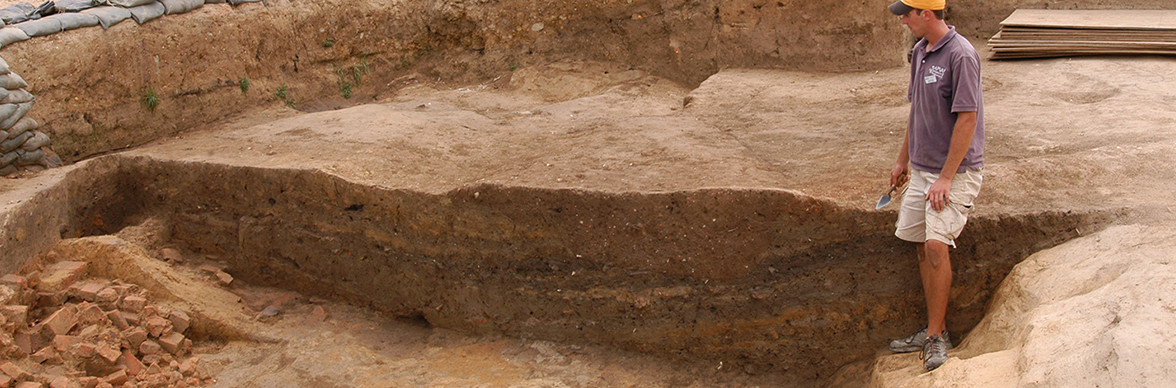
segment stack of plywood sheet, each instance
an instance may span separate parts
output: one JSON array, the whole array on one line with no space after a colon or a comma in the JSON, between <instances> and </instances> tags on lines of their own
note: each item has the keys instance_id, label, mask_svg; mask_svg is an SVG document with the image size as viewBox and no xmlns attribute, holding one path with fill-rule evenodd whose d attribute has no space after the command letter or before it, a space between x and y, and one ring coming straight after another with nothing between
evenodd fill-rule
<instances>
[{"instance_id":1,"label":"stack of plywood sheet","mask_svg":"<svg viewBox=\"0 0 1176 388\"><path fill-rule=\"evenodd\" d=\"M1141 54L1176 55L1176 10L1056 10L1018 9L1001 23L1002 28L989 42L993 59L1055 57L1087 55L1126 55Z\"/></svg>"}]
</instances>

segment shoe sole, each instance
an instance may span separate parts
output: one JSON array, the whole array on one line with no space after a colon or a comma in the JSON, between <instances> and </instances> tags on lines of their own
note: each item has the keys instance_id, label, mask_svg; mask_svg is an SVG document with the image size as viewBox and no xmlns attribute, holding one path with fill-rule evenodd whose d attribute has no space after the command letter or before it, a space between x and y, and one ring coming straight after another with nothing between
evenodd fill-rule
<instances>
[{"instance_id":1,"label":"shoe sole","mask_svg":"<svg viewBox=\"0 0 1176 388\"><path fill-rule=\"evenodd\" d=\"M889 350L896 353L907 353L914 352L922 350L922 345L915 345L911 344L913 345L908 345L900 347L889 346Z\"/></svg>"}]
</instances>

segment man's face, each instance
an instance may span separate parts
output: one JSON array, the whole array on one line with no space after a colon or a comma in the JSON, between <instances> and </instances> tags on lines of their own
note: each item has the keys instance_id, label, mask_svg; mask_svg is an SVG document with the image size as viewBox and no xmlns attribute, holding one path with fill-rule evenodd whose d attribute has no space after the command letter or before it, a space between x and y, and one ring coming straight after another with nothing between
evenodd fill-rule
<instances>
[{"instance_id":1,"label":"man's face","mask_svg":"<svg viewBox=\"0 0 1176 388\"><path fill-rule=\"evenodd\" d=\"M926 35L927 24L922 13L922 10L913 10L901 16L902 23L908 27L914 37L918 38L922 38Z\"/></svg>"}]
</instances>

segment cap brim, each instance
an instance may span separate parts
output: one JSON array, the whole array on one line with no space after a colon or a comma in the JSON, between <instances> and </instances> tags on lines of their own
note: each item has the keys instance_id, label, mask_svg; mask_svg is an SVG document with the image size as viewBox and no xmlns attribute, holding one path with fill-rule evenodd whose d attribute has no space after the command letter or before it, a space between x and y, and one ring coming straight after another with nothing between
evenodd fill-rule
<instances>
[{"instance_id":1,"label":"cap brim","mask_svg":"<svg viewBox=\"0 0 1176 388\"><path fill-rule=\"evenodd\" d=\"M895 15L900 15L898 16L904 15L915 9L905 4L900 0L888 6L888 9Z\"/></svg>"}]
</instances>

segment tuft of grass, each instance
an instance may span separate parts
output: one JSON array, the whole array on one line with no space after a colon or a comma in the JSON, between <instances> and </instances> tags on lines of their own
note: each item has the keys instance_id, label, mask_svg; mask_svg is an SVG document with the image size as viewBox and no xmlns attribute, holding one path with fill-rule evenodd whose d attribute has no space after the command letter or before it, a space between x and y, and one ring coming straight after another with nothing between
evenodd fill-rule
<instances>
[{"instance_id":1,"label":"tuft of grass","mask_svg":"<svg viewBox=\"0 0 1176 388\"><path fill-rule=\"evenodd\" d=\"M247 93L250 86L250 82L248 78L246 77L242 77L239 81L239 85L242 93L245 94Z\"/></svg>"},{"instance_id":2,"label":"tuft of grass","mask_svg":"<svg viewBox=\"0 0 1176 388\"><path fill-rule=\"evenodd\" d=\"M332 47L334 43L332 40L327 40L322 43L322 45L325 49L326 48Z\"/></svg>"},{"instance_id":3,"label":"tuft of grass","mask_svg":"<svg viewBox=\"0 0 1176 388\"><path fill-rule=\"evenodd\" d=\"M287 99L288 95L287 85L283 83L277 90L275 93L275 97L279 99L283 99L283 100Z\"/></svg>"},{"instance_id":4,"label":"tuft of grass","mask_svg":"<svg viewBox=\"0 0 1176 388\"><path fill-rule=\"evenodd\" d=\"M292 108L296 108L296 104L294 100L290 98L287 86L284 82L277 90L275 93L275 97L285 102L288 107Z\"/></svg>"},{"instance_id":5,"label":"tuft of grass","mask_svg":"<svg viewBox=\"0 0 1176 388\"><path fill-rule=\"evenodd\" d=\"M366 56L363 56L357 64L349 67L345 67L340 64L336 64L335 72L338 79L339 90L344 98L351 98L354 88L362 84L363 78L370 70L369 66L366 62Z\"/></svg>"},{"instance_id":6,"label":"tuft of grass","mask_svg":"<svg viewBox=\"0 0 1176 388\"><path fill-rule=\"evenodd\" d=\"M153 88L149 88L145 90L144 94L141 98L142 102L148 109L148 110L153 112L158 105L160 100L156 92Z\"/></svg>"}]
</instances>

